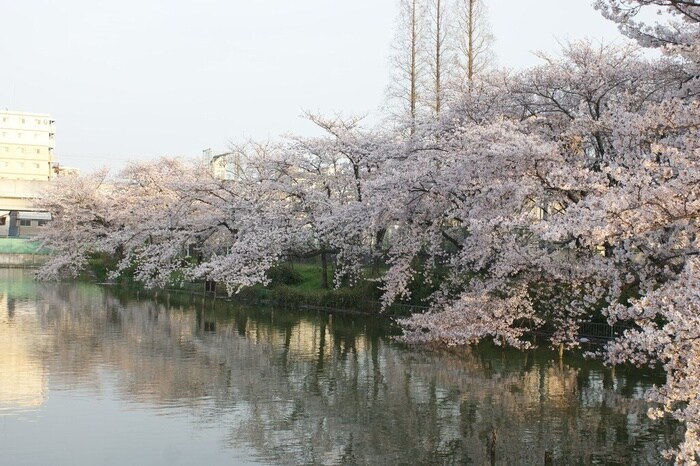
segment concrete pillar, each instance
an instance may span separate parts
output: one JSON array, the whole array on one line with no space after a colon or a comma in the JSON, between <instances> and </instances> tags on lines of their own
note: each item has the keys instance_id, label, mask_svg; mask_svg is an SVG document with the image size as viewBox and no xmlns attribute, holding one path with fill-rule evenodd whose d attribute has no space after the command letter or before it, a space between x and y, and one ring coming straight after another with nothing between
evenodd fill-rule
<instances>
[{"instance_id":1,"label":"concrete pillar","mask_svg":"<svg viewBox=\"0 0 700 466\"><path fill-rule=\"evenodd\" d=\"M9 216L8 223L9 221L8 236L11 237L17 237L19 234L19 230L17 222L18 211L10 211Z\"/></svg>"}]
</instances>

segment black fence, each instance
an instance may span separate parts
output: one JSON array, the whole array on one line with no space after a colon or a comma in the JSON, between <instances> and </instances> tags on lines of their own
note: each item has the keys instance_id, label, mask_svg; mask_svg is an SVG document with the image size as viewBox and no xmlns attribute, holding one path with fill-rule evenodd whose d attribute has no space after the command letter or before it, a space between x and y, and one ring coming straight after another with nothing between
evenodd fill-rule
<instances>
[{"instance_id":1,"label":"black fence","mask_svg":"<svg viewBox=\"0 0 700 466\"><path fill-rule=\"evenodd\" d=\"M579 337L591 340L605 341L614 339L622 335L624 331L632 328L631 326L622 324L609 325L608 323L590 322L584 322L579 325Z\"/></svg>"}]
</instances>

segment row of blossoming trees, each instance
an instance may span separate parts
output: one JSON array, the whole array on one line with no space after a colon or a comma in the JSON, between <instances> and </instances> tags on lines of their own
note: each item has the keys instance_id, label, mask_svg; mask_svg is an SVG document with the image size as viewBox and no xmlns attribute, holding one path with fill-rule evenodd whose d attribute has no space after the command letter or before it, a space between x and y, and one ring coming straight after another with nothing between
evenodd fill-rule
<instances>
[{"instance_id":1,"label":"row of blossoming trees","mask_svg":"<svg viewBox=\"0 0 700 466\"><path fill-rule=\"evenodd\" d=\"M431 311L403 320L406 341L463 344L486 338L526 348L525 329L546 325L554 330L553 343L576 346L580 322L603 316L612 322L623 321L633 328L606 348L610 363L662 364L668 380L649 395L660 404L656 415L668 414L687 424L686 440L675 453L678 464L694 464L700 454L700 243L698 224L700 212L700 106L697 98L700 87L700 5L693 1L600 1L598 7L644 46L661 46L662 58L648 59L633 45L596 45L583 41L566 46L560 58L543 57L543 65L521 72L495 72L471 83L469 91L436 116L389 127L361 128L359 119L310 117L327 135L313 138L294 137L280 143L249 143L235 148L244 165L235 180L215 180L203 166L175 159L133 163L109 183L104 172L59 181L41 203L55 216L42 239L56 254L40 274L48 278L78 273L93 253L107 254L116 259L115 276L128 269L147 286L162 286L175 279L206 279L224 283L230 293L267 280L266 271L288 256L334 255L336 283L354 283L368 268L380 265L384 305L408 297L412 280L441 276L429 301ZM651 27L633 22L640 5L668 5L667 25ZM196 249L194 260L183 252Z\"/></svg>"}]
</instances>

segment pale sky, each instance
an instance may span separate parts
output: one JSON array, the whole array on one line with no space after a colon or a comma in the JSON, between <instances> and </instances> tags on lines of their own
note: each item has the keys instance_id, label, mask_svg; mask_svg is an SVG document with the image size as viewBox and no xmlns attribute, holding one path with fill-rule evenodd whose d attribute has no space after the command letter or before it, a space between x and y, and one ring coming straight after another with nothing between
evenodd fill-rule
<instances>
[{"instance_id":1,"label":"pale sky","mask_svg":"<svg viewBox=\"0 0 700 466\"><path fill-rule=\"evenodd\" d=\"M376 117L384 101L390 71L389 56L398 10L397 0L0 0L0 108L52 114L57 123L55 156L59 163L88 171L103 166L120 169L126 161L165 155L198 156L204 148L225 149L231 140L274 138L284 133L317 134L313 125L300 117L305 110ZM495 51L500 65L518 69L538 63L531 51L541 50L556 54L559 42L587 37L596 40L621 40L616 28L590 6L590 0L487 0L490 24L496 39Z\"/></svg>"}]
</instances>

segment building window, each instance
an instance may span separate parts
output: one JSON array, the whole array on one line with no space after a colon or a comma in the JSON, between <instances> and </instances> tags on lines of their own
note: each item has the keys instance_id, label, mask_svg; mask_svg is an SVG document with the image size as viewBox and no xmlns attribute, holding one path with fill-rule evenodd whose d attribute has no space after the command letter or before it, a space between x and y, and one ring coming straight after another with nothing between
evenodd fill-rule
<instances>
[{"instance_id":1,"label":"building window","mask_svg":"<svg viewBox=\"0 0 700 466\"><path fill-rule=\"evenodd\" d=\"M36 119L35 121L37 125L40 125L41 124L41 120L40 119Z\"/></svg>"},{"instance_id":2,"label":"building window","mask_svg":"<svg viewBox=\"0 0 700 466\"><path fill-rule=\"evenodd\" d=\"M22 125L23 124L25 123L25 119L23 117L21 120Z\"/></svg>"},{"instance_id":3,"label":"building window","mask_svg":"<svg viewBox=\"0 0 700 466\"><path fill-rule=\"evenodd\" d=\"M31 220L29 219L18 219L17 222L18 226L21 226L26 227L31 226Z\"/></svg>"},{"instance_id":4,"label":"building window","mask_svg":"<svg viewBox=\"0 0 700 466\"><path fill-rule=\"evenodd\" d=\"M4 217L0 217L0 226L2 226L6 225L6 217L2 216Z\"/></svg>"},{"instance_id":5,"label":"building window","mask_svg":"<svg viewBox=\"0 0 700 466\"><path fill-rule=\"evenodd\" d=\"M37 225L40 227L42 227L46 225L47 224L47 220L38 220Z\"/></svg>"},{"instance_id":6,"label":"building window","mask_svg":"<svg viewBox=\"0 0 700 466\"><path fill-rule=\"evenodd\" d=\"M36 149L36 153L39 154L40 154L41 150L40 152L40 149Z\"/></svg>"},{"instance_id":7,"label":"building window","mask_svg":"<svg viewBox=\"0 0 700 466\"><path fill-rule=\"evenodd\" d=\"M22 162L16 162L16 168L20 169L24 168L24 163Z\"/></svg>"}]
</instances>

